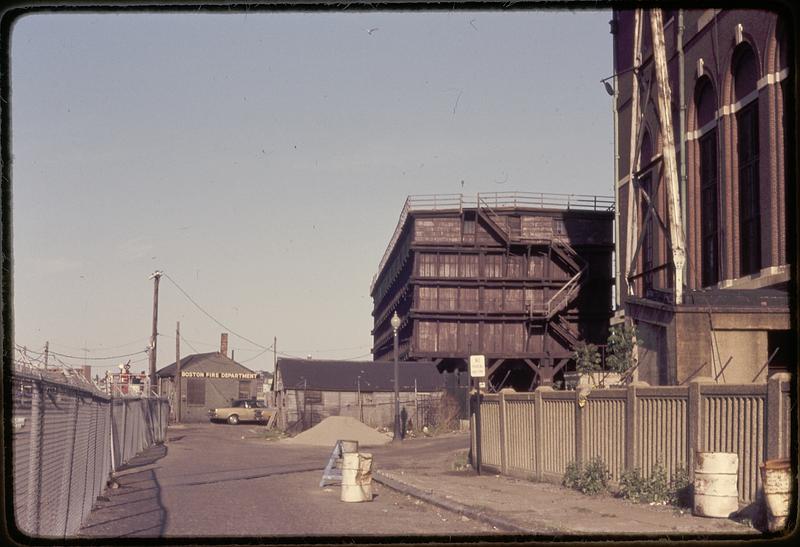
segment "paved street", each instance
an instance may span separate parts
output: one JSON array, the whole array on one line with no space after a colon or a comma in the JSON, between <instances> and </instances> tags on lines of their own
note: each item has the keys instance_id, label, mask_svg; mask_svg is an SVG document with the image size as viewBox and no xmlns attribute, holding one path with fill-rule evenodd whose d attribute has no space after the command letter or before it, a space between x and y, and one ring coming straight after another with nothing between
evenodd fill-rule
<instances>
[{"instance_id":1,"label":"paved street","mask_svg":"<svg viewBox=\"0 0 800 547\"><path fill-rule=\"evenodd\" d=\"M168 442L147 452L117 474L121 487L107 492L107 501L101 499L80 533L83 537L136 537L183 536L206 537L251 536L355 536L366 535L405 536L409 534L438 535L491 534L493 527L429 505L373 482L374 501L367 503L346 503L339 500L339 486L318 488L322 470L330 454L330 448L289 446L278 442L267 442L258 437L263 428L244 425L198 424L170 428Z\"/></svg>"},{"instance_id":2,"label":"paved street","mask_svg":"<svg viewBox=\"0 0 800 547\"><path fill-rule=\"evenodd\" d=\"M360 447L374 455L373 502L364 503L341 503L339 485L319 489L319 481L332 447L304 446L264 440L264 427L243 425L197 424L170 428L166 444L146 451L117 474L121 488L108 490L82 530L82 537L231 537L386 536L402 540L412 534L439 538L512 534L518 536L584 538L588 536L661 537L745 537L759 534L754 528L734 520L697 517L673 507L656 507L619 500L609 495L587 496L553 484L532 482L488 473L477 477L473 471L457 471L452 464L463 461L468 438L464 433L408 440L400 446Z\"/></svg>"}]
</instances>

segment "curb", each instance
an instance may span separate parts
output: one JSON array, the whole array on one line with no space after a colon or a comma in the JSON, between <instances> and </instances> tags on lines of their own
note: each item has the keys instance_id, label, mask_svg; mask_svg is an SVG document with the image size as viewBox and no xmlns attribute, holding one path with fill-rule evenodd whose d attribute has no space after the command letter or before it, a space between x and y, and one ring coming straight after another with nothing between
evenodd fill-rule
<instances>
[{"instance_id":1,"label":"curb","mask_svg":"<svg viewBox=\"0 0 800 547\"><path fill-rule=\"evenodd\" d=\"M373 474L373 479L386 486L452 512L466 516L475 520L483 522L503 531L527 534L533 534L538 532L514 523L502 517L450 500L443 499L434 495L431 490L426 491L401 481L389 475L385 472L377 470Z\"/></svg>"}]
</instances>

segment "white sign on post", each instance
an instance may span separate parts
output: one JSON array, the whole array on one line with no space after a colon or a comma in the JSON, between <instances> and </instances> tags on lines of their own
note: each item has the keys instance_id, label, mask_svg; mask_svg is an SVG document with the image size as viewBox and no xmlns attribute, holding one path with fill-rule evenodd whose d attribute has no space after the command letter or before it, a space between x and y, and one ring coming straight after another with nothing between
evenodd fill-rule
<instances>
[{"instance_id":1,"label":"white sign on post","mask_svg":"<svg viewBox=\"0 0 800 547\"><path fill-rule=\"evenodd\" d=\"M485 377L485 356L481 355L470 355L470 377Z\"/></svg>"}]
</instances>

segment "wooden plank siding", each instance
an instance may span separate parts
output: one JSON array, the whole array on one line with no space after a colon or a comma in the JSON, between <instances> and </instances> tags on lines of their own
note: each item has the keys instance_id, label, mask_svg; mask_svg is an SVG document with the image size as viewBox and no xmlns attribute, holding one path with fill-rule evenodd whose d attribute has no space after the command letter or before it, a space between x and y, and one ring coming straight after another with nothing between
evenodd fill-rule
<instances>
[{"instance_id":1,"label":"wooden plank siding","mask_svg":"<svg viewBox=\"0 0 800 547\"><path fill-rule=\"evenodd\" d=\"M611 265L613 212L606 210L562 210L538 208L500 207L488 213L477 207L412 211L403 211L407 216L384 265L376 276L372 293L374 304L373 359L391 359L393 350L390 318L396 312L403 322L399 330L400 354L403 359L448 360L463 369L469 354L481 353L495 359L554 359L572 356L574 340L584 338L593 343L605 343L611 310L612 270ZM588 265L577 288L568 294L564 290L575 276L579 263ZM570 335L551 334L545 323L556 320ZM559 294L565 294L565 305L543 317Z\"/></svg>"}]
</instances>

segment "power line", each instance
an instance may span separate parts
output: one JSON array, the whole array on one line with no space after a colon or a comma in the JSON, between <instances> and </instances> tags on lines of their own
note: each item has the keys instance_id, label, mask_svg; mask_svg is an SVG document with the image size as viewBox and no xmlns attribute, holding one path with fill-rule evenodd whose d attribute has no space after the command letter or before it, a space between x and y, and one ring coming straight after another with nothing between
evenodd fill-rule
<instances>
[{"instance_id":1,"label":"power line","mask_svg":"<svg viewBox=\"0 0 800 547\"><path fill-rule=\"evenodd\" d=\"M229 327L219 321L203 308L173 279L166 272L161 274L168 279L188 300L204 314L217 324L232 334L262 349L267 350L271 348L258 343L238 333Z\"/></svg>"},{"instance_id":2,"label":"power line","mask_svg":"<svg viewBox=\"0 0 800 547\"><path fill-rule=\"evenodd\" d=\"M130 357L144 353L145 353L149 350L144 349L136 352L120 355L101 357L92 357L76 356L64 354L56 352L50 351L50 355L54 355L62 357L71 359L84 360L96 361L111 360L121 359L126 357Z\"/></svg>"},{"instance_id":3,"label":"power line","mask_svg":"<svg viewBox=\"0 0 800 547\"><path fill-rule=\"evenodd\" d=\"M302 350L290 349L285 351L297 353L325 352L327 352L351 350L367 348L372 346L365 344L361 344L363 345L356 346L336 348L330 348L307 350Z\"/></svg>"},{"instance_id":4,"label":"power line","mask_svg":"<svg viewBox=\"0 0 800 547\"><path fill-rule=\"evenodd\" d=\"M240 364L246 363L255 359L266 353L271 348L267 348L262 351L256 355L240 362Z\"/></svg>"}]
</instances>

